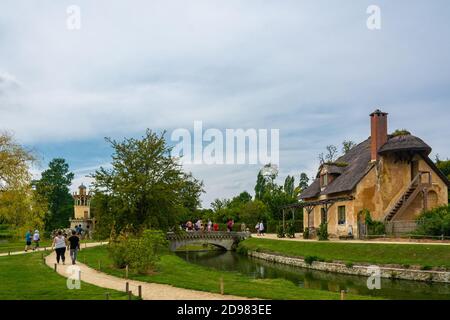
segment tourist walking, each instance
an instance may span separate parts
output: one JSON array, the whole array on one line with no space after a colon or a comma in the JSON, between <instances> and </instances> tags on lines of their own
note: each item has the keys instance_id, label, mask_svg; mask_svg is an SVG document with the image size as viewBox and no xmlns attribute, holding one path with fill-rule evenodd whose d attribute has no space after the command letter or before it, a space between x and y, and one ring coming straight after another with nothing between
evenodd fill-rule
<instances>
[{"instance_id":1,"label":"tourist walking","mask_svg":"<svg viewBox=\"0 0 450 320\"><path fill-rule=\"evenodd\" d=\"M52 249L54 248L57 256L57 262L59 265L60 259L64 265L65 263L65 255L67 244L66 238L63 236L62 231L58 231L57 235L54 239L53 238Z\"/></svg>"},{"instance_id":2,"label":"tourist walking","mask_svg":"<svg viewBox=\"0 0 450 320\"><path fill-rule=\"evenodd\" d=\"M214 231L217 232L219 231L219 224L218 223L214 223L213 228Z\"/></svg>"},{"instance_id":3,"label":"tourist walking","mask_svg":"<svg viewBox=\"0 0 450 320\"><path fill-rule=\"evenodd\" d=\"M207 231L210 232L212 231L212 222L209 218L207 225Z\"/></svg>"},{"instance_id":4,"label":"tourist walking","mask_svg":"<svg viewBox=\"0 0 450 320\"><path fill-rule=\"evenodd\" d=\"M259 222L255 225L255 229L257 233L257 236L260 236L260 223Z\"/></svg>"},{"instance_id":5,"label":"tourist walking","mask_svg":"<svg viewBox=\"0 0 450 320\"><path fill-rule=\"evenodd\" d=\"M234 224L234 220L230 219L227 223L227 230L228 232L232 232Z\"/></svg>"},{"instance_id":6,"label":"tourist walking","mask_svg":"<svg viewBox=\"0 0 450 320\"><path fill-rule=\"evenodd\" d=\"M31 250L32 236L32 230L28 230L25 236L26 244L25 248L25 252L27 252L30 248Z\"/></svg>"},{"instance_id":7,"label":"tourist walking","mask_svg":"<svg viewBox=\"0 0 450 320\"><path fill-rule=\"evenodd\" d=\"M264 236L264 231L265 229L263 221L262 220L259 224L259 232L261 236Z\"/></svg>"},{"instance_id":8,"label":"tourist walking","mask_svg":"<svg viewBox=\"0 0 450 320\"><path fill-rule=\"evenodd\" d=\"M33 237L34 246L33 251L38 249L39 248L39 244L41 239L40 240L40 235L38 230L35 230Z\"/></svg>"},{"instance_id":9,"label":"tourist walking","mask_svg":"<svg viewBox=\"0 0 450 320\"><path fill-rule=\"evenodd\" d=\"M72 233L71 237L68 238L70 255L72 262L73 265L77 264L76 263L78 251L80 250L80 240L79 236L76 235L76 231L72 231Z\"/></svg>"}]
</instances>

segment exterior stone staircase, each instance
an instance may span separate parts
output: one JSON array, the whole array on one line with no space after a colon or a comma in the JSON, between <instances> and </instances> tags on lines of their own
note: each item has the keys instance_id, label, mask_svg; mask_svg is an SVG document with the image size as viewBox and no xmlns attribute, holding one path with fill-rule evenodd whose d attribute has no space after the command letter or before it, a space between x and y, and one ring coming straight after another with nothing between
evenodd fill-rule
<instances>
[{"instance_id":1,"label":"exterior stone staircase","mask_svg":"<svg viewBox=\"0 0 450 320\"><path fill-rule=\"evenodd\" d=\"M385 222L390 222L397 215L402 213L414 200L420 192L432 185L431 176L431 172L420 172L412 181L410 185L407 187L405 191L399 198L391 208L390 208L385 216ZM426 174L428 177L427 181L428 182L424 183L422 178Z\"/></svg>"}]
</instances>

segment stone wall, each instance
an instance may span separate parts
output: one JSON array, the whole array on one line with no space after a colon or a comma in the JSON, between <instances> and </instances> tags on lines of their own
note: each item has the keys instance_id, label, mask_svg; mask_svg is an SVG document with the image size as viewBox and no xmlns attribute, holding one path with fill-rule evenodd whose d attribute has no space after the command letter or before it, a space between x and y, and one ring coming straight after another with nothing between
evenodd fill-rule
<instances>
[{"instance_id":1,"label":"stone wall","mask_svg":"<svg viewBox=\"0 0 450 320\"><path fill-rule=\"evenodd\" d=\"M369 269L370 266L355 265L351 267L347 267L346 264L322 262L314 262L310 265L300 258L296 258L266 253L257 252L249 250L248 255L252 257L262 259L267 261L279 263L298 267L330 272L368 277L372 275ZM380 267L381 275L382 278L433 282L450 283L450 272L428 271L404 269L387 267Z\"/></svg>"}]
</instances>

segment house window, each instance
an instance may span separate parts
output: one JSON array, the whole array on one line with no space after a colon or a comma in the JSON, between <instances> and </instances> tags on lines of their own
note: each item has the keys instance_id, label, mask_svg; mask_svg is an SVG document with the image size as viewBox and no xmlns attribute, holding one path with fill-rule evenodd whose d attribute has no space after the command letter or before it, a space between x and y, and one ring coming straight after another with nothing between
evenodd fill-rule
<instances>
[{"instance_id":1,"label":"house window","mask_svg":"<svg viewBox=\"0 0 450 320\"><path fill-rule=\"evenodd\" d=\"M338 224L341 225L345 225L346 223L346 207L344 206L339 206L338 209Z\"/></svg>"},{"instance_id":2,"label":"house window","mask_svg":"<svg viewBox=\"0 0 450 320\"><path fill-rule=\"evenodd\" d=\"M323 185L324 187L328 186L328 174L324 174L323 177Z\"/></svg>"},{"instance_id":3,"label":"house window","mask_svg":"<svg viewBox=\"0 0 450 320\"><path fill-rule=\"evenodd\" d=\"M321 223L327 223L327 210L326 212L325 208L321 208Z\"/></svg>"}]
</instances>

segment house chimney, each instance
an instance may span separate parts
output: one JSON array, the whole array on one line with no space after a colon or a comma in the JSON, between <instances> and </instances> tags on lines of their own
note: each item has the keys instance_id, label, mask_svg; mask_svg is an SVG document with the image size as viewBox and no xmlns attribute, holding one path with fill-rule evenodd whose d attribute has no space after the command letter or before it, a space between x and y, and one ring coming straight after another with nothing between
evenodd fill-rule
<instances>
[{"instance_id":1,"label":"house chimney","mask_svg":"<svg viewBox=\"0 0 450 320\"><path fill-rule=\"evenodd\" d=\"M371 161L375 161L379 160L378 150L387 142L388 138L387 117L388 113L383 112L378 109L370 115L371 119Z\"/></svg>"}]
</instances>

